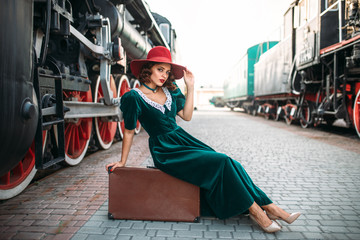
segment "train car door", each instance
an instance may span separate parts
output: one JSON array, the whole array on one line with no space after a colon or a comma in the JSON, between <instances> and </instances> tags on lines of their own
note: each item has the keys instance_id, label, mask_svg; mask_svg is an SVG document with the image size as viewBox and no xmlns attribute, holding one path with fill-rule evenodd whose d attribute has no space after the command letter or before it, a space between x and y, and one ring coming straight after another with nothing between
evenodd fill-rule
<instances>
[{"instance_id":1,"label":"train car door","mask_svg":"<svg viewBox=\"0 0 360 240\"><path fill-rule=\"evenodd\" d=\"M282 48L281 54L282 56L282 61L284 65L281 71L283 73L278 75L282 77L282 87L281 92L289 92L291 88L291 82L289 77L292 73L293 64L295 55L294 43L296 31L295 32L296 26L294 20L296 18L295 9L296 5L292 4L289 8L284 15L284 25L283 38L281 42Z\"/></svg>"}]
</instances>

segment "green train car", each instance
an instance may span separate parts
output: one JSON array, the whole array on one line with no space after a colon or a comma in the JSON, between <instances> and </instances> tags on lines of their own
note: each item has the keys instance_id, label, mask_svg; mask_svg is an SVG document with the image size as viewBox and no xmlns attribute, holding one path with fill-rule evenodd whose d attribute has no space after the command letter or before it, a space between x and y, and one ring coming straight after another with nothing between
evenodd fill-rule
<instances>
[{"instance_id":1,"label":"green train car","mask_svg":"<svg viewBox=\"0 0 360 240\"><path fill-rule=\"evenodd\" d=\"M242 107L246 110L251 110L252 102L254 95L254 64L257 63L261 55L274 46L279 42L277 41L267 41L255 45L247 49L246 53L236 64L224 82L224 99L227 106L232 109L236 107Z\"/></svg>"}]
</instances>

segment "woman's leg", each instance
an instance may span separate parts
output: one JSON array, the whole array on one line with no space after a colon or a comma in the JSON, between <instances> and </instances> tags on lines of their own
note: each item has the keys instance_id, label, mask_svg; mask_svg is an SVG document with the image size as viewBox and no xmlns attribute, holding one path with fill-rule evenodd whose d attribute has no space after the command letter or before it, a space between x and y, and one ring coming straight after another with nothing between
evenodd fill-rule
<instances>
[{"instance_id":1,"label":"woman's leg","mask_svg":"<svg viewBox=\"0 0 360 240\"><path fill-rule=\"evenodd\" d=\"M272 222L265 213L256 202L254 202L249 209L250 214L254 216L257 222L263 227L267 227L271 225L272 223Z\"/></svg>"},{"instance_id":2,"label":"woman's leg","mask_svg":"<svg viewBox=\"0 0 360 240\"><path fill-rule=\"evenodd\" d=\"M266 212L271 214L279 218L286 219L290 216L290 213L287 212L278 206L273 203L267 205L261 206Z\"/></svg>"}]
</instances>

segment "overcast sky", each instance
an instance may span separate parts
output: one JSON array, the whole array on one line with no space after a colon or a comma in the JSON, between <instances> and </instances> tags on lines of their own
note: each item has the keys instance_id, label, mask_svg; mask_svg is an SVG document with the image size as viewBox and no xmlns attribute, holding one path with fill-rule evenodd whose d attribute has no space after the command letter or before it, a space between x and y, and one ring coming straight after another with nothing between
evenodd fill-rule
<instances>
[{"instance_id":1,"label":"overcast sky","mask_svg":"<svg viewBox=\"0 0 360 240\"><path fill-rule=\"evenodd\" d=\"M246 49L262 41L273 40L279 36L279 29L283 19L283 15L293 1L294 0L184 0L144 0L149 4L151 11L158 13L162 15L171 21L177 33L178 47L181 56L178 60L177 63L187 66L195 74L197 87L204 86L217 86L221 87L225 77L235 64L245 54Z\"/></svg>"}]
</instances>

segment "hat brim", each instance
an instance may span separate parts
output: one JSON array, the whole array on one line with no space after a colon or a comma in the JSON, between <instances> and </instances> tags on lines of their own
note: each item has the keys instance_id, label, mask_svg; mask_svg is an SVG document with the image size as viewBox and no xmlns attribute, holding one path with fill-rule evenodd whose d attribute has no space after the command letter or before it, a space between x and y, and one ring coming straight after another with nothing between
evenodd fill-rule
<instances>
[{"instance_id":1,"label":"hat brim","mask_svg":"<svg viewBox=\"0 0 360 240\"><path fill-rule=\"evenodd\" d=\"M184 75L183 71L186 70L186 67L170 62L164 62L150 61L146 59L136 59L138 60L133 60L130 64L131 71L136 78L138 78L140 73L140 71L143 65L148 62L167 63L171 65L171 70L173 74L175 79L181 79Z\"/></svg>"}]
</instances>

